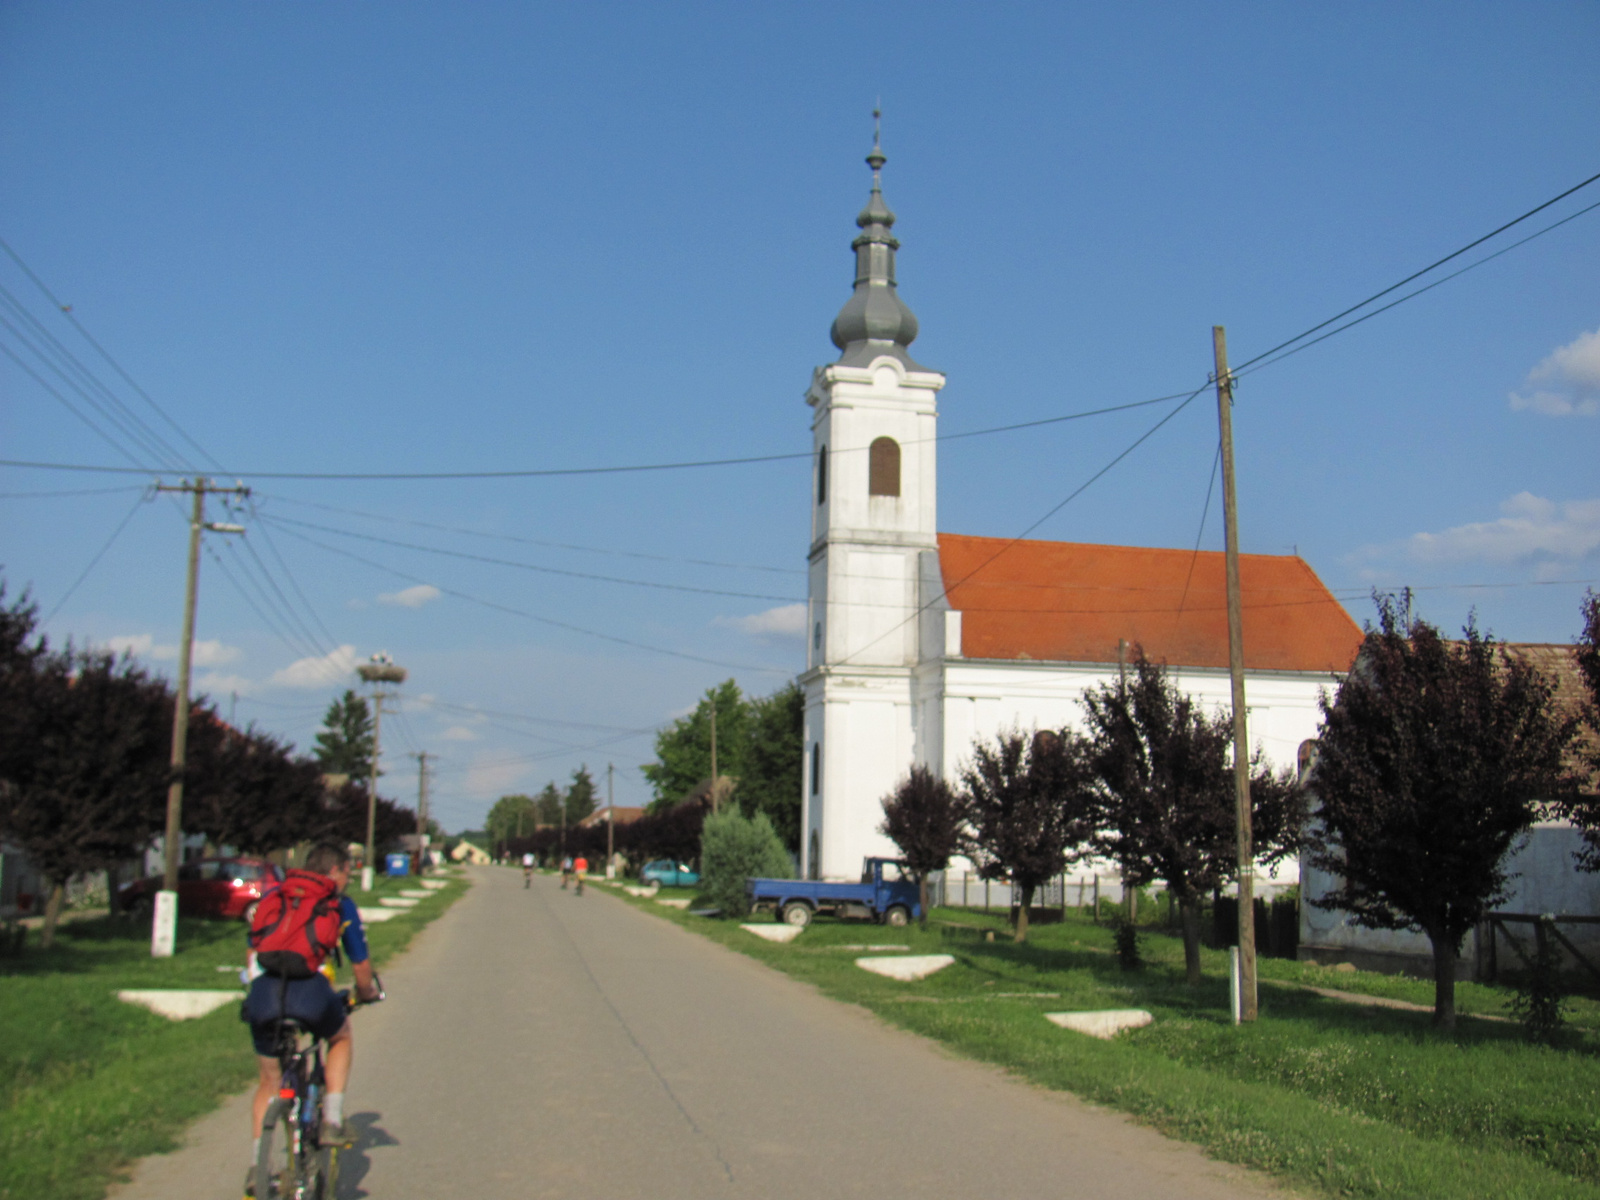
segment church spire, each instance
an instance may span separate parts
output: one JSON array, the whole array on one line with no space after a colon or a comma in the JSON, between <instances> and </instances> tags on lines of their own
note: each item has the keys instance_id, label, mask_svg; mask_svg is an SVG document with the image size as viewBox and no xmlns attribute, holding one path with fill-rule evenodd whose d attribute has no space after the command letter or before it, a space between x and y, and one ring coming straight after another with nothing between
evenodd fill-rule
<instances>
[{"instance_id":1,"label":"church spire","mask_svg":"<svg viewBox=\"0 0 1600 1200\"><path fill-rule=\"evenodd\" d=\"M875 144L865 161L872 169L872 186L867 204L855 221L862 232L851 242L857 258L854 291L837 316L831 330L833 343L843 351L839 363L864 367L882 354L895 357L912 370L923 370L905 350L918 334L917 318L898 296L895 275L895 253L900 244L891 231L896 219L882 197L881 174L886 158L881 149L881 113L875 109Z\"/></svg>"}]
</instances>

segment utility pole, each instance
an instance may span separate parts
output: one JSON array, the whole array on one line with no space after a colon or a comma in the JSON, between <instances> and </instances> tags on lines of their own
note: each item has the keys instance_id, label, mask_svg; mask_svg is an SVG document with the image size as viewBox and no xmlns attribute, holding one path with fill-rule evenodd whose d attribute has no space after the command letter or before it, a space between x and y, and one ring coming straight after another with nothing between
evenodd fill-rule
<instances>
[{"instance_id":1,"label":"utility pole","mask_svg":"<svg viewBox=\"0 0 1600 1200\"><path fill-rule=\"evenodd\" d=\"M1128 644L1126 639L1119 638L1118 655L1120 698L1124 706L1129 704L1127 693L1127 656ZM1124 865L1121 879L1129 924L1137 924L1137 890L1129 888L1127 870Z\"/></svg>"},{"instance_id":2,"label":"utility pole","mask_svg":"<svg viewBox=\"0 0 1600 1200\"><path fill-rule=\"evenodd\" d=\"M428 789L427 760L431 757L426 751L415 754L419 764L419 788L417 822L418 841L417 872L420 876L423 872L427 859L428 827ZM519 827L521 815L519 811Z\"/></svg>"},{"instance_id":3,"label":"utility pole","mask_svg":"<svg viewBox=\"0 0 1600 1200\"><path fill-rule=\"evenodd\" d=\"M608 763L607 772L607 845L606 878L613 878L615 874L614 863L614 765Z\"/></svg>"},{"instance_id":4,"label":"utility pole","mask_svg":"<svg viewBox=\"0 0 1600 1200\"><path fill-rule=\"evenodd\" d=\"M368 803L362 881L362 891L372 891L374 879L376 788L381 750L381 720L384 699L389 695L382 688L383 683L403 683L407 677L407 670L396 665L385 652L372 655L370 661L357 667L357 672L361 679L373 685L374 719L374 743L369 769Z\"/></svg>"},{"instance_id":5,"label":"utility pole","mask_svg":"<svg viewBox=\"0 0 1600 1200\"><path fill-rule=\"evenodd\" d=\"M711 796L713 812L719 811L718 769L717 752L716 720L717 710L715 688L711 693L710 732L711 780Z\"/></svg>"},{"instance_id":6,"label":"utility pole","mask_svg":"<svg viewBox=\"0 0 1600 1200\"><path fill-rule=\"evenodd\" d=\"M1238 888L1239 1002L1237 1010L1241 1021L1252 1022L1257 1019L1258 1008L1253 899L1253 836L1250 794L1250 762L1246 705L1234 457L1231 412L1234 382L1228 367L1224 327L1213 327L1215 375L1218 404L1224 498L1226 584L1230 674L1233 723Z\"/></svg>"},{"instance_id":7,"label":"utility pole","mask_svg":"<svg viewBox=\"0 0 1600 1200\"><path fill-rule=\"evenodd\" d=\"M168 792L163 847L163 884L155 903L151 948L152 957L170 957L174 953L178 903L177 878L181 859L183 783L186 760L192 657L198 586L199 562L202 532L244 533L242 525L205 522L204 502L208 492L246 496L250 493L242 485L231 488L214 487L204 476L175 486L156 485L157 492L188 493L192 495L184 613L179 652L179 667L170 760L171 778Z\"/></svg>"}]
</instances>

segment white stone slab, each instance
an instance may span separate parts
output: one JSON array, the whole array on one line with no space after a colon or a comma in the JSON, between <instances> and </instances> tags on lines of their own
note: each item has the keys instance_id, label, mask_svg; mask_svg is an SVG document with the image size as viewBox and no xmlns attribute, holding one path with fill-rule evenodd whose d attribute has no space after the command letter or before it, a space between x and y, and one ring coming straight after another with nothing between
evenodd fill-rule
<instances>
[{"instance_id":1,"label":"white stone slab","mask_svg":"<svg viewBox=\"0 0 1600 1200\"><path fill-rule=\"evenodd\" d=\"M858 952L865 951L909 951L911 947L905 944L843 944L828 948L833 949Z\"/></svg>"},{"instance_id":2,"label":"white stone slab","mask_svg":"<svg viewBox=\"0 0 1600 1200\"><path fill-rule=\"evenodd\" d=\"M686 898L678 899L668 898L666 899L657 899L656 903L666 906L681 909L687 909L692 900Z\"/></svg>"},{"instance_id":3,"label":"white stone slab","mask_svg":"<svg viewBox=\"0 0 1600 1200\"><path fill-rule=\"evenodd\" d=\"M432 895L431 891L418 888L419 889L403 889L399 894L400 896L419 900L428 898Z\"/></svg>"},{"instance_id":4,"label":"white stone slab","mask_svg":"<svg viewBox=\"0 0 1600 1200\"><path fill-rule=\"evenodd\" d=\"M358 907L358 914L364 923L382 923L401 915L401 910L394 908L380 908Z\"/></svg>"},{"instance_id":5,"label":"white stone slab","mask_svg":"<svg viewBox=\"0 0 1600 1200\"><path fill-rule=\"evenodd\" d=\"M787 943L794 940L803 931L803 927L783 924L742 924L741 928L759 937L772 942Z\"/></svg>"},{"instance_id":6,"label":"white stone slab","mask_svg":"<svg viewBox=\"0 0 1600 1200\"><path fill-rule=\"evenodd\" d=\"M399 897L383 897L379 899L379 905L391 908L407 908L414 907L419 901L414 899Z\"/></svg>"},{"instance_id":7,"label":"white stone slab","mask_svg":"<svg viewBox=\"0 0 1600 1200\"><path fill-rule=\"evenodd\" d=\"M659 889L655 887L647 887L632 885L624 885L624 890L630 895L637 897L649 897L655 895Z\"/></svg>"},{"instance_id":8,"label":"white stone slab","mask_svg":"<svg viewBox=\"0 0 1600 1200\"><path fill-rule=\"evenodd\" d=\"M422 888L434 890L443 888L449 885L445 880L423 880L419 882Z\"/></svg>"},{"instance_id":9,"label":"white stone slab","mask_svg":"<svg viewBox=\"0 0 1600 1200\"><path fill-rule=\"evenodd\" d=\"M901 981L916 981L927 977L953 964L953 955L930 955L894 957L863 957L855 959L855 965L870 972Z\"/></svg>"},{"instance_id":10,"label":"white stone slab","mask_svg":"<svg viewBox=\"0 0 1600 1200\"><path fill-rule=\"evenodd\" d=\"M1149 1011L1132 1009L1049 1013L1044 1014L1047 1020L1060 1027L1072 1030L1105 1040L1109 1040L1124 1030L1139 1028L1153 1023L1153 1016Z\"/></svg>"},{"instance_id":11,"label":"white stone slab","mask_svg":"<svg viewBox=\"0 0 1600 1200\"><path fill-rule=\"evenodd\" d=\"M219 990L121 990L116 993L119 1000L144 1007L157 1014L173 1020L185 1020L204 1016L230 1003L237 1003L244 995L239 989L225 991Z\"/></svg>"}]
</instances>

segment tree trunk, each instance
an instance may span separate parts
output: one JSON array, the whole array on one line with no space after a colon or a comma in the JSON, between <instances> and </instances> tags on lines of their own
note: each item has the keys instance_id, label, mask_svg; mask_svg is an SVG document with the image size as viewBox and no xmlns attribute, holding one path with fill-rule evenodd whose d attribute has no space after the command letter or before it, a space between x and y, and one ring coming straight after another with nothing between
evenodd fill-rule
<instances>
[{"instance_id":1,"label":"tree trunk","mask_svg":"<svg viewBox=\"0 0 1600 1200\"><path fill-rule=\"evenodd\" d=\"M1021 902L1018 909L1018 914L1014 939L1014 943L1022 943L1026 942L1029 925L1029 911L1034 891L1033 884L1022 885Z\"/></svg>"},{"instance_id":2,"label":"tree trunk","mask_svg":"<svg viewBox=\"0 0 1600 1200\"><path fill-rule=\"evenodd\" d=\"M58 882L52 886L45 910L41 936L41 947L48 950L53 944L56 929L64 902L65 889L64 884Z\"/></svg>"},{"instance_id":3,"label":"tree trunk","mask_svg":"<svg viewBox=\"0 0 1600 1200\"><path fill-rule=\"evenodd\" d=\"M926 874L920 874L918 878L919 901L920 909L919 925L922 929L926 929L928 917L928 897L927 878Z\"/></svg>"},{"instance_id":4,"label":"tree trunk","mask_svg":"<svg viewBox=\"0 0 1600 1200\"><path fill-rule=\"evenodd\" d=\"M1455 992L1455 975L1458 956L1456 944L1443 935L1429 934L1433 948L1435 983L1435 1008L1432 1022L1435 1027L1447 1032L1454 1032L1456 1025Z\"/></svg>"},{"instance_id":5,"label":"tree trunk","mask_svg":"<svg viewBox=\"0 0 1600 1200\"><path fill-rule=\"evenodd\" d=\"M1179 899L1179 912L1183 939L1187 985L1196 986L1202 982L1200 944L1200 913L1198 896Z\"/></svg>"}]
</instances>

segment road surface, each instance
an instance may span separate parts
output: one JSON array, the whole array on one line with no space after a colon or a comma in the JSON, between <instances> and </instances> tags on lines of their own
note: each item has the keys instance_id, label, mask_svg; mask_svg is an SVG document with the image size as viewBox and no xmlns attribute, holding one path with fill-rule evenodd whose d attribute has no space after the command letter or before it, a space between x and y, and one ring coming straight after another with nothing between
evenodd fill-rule
<instances>
[{"instance_id":1,"label":"road surface","mask_svg":"<svg viewBox=\"0 0 1600 1200\"><path fill-rule=\"evenodd\" d=\"M390 1002L357 1014L355 1071L346 1111L361 1140L343 1159L340 1196L382 1200L646 1200L998 1199L1237 1200L1284 1195L1261 1177L1217 1162L1120 1116L1008 1078L993 1068L949 1056L933 1045L591 887L581 899L542 875L525 891L520 872L482 867L473 888L384 972ZM194 1125L180 1151L143 1160L115 1200L236 1200L248 1155L246 1095Z\"/></svg>"}]
</instances>

